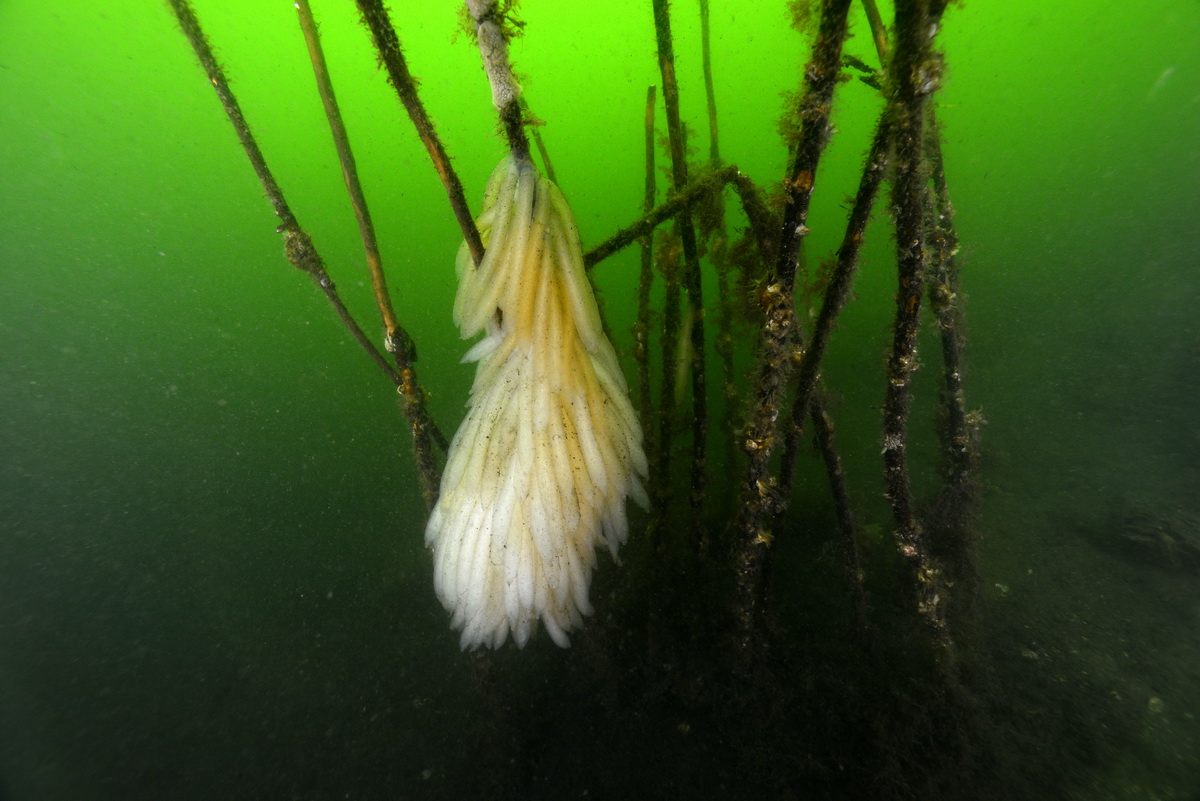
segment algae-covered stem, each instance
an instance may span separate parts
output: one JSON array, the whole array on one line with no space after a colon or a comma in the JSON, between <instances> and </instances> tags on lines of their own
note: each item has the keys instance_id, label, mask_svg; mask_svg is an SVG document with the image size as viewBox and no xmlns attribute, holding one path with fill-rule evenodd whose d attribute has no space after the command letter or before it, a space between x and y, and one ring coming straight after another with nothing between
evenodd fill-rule
<instances>
[{"instance_id":1,"label":"algae-covered stem","mask_svg":"<svg viewBox=\"0 0 1200 801\"><path fill-rule=\"evenodd\" d=\"M584 254L585 267L591 270L600 262L645 236L662 223L677 216L680 212L695 205L712 193L723 190L726 184L733 184L748 220L755 244L763 258L772 251L772 233L768 225L770 214L753 182L734 165L729 165L692 182L689 186Z\"/></svg>"},{"instance_id":2,"label":"algae-covered stem","mask_svg":"<svg viewBox=\"0 0 1200 801\"><path fill-rule=\"evenodd\" d=\"M514 158L527 161L530 156L529 142L524 130L524 123L520 100L521 89L513 73L508 53L508 39L510 34L505 28L507 21L497 0L466 0L467 9L474 23L479 50L492 92L492 100L509 143L509 148Z\"/></svg>"},{"instance_id":3,"label":"algae-covered stem","mask_svg":"<svg viewBox=\"0 0 1200 801\"><path fill-rule=\"evenodd\" d=\"M437 485L426 480L437 475L430 439L432 433L444 451L449 446L442 434L431 424L425 405L424 392L417 380L415 369L416 349L407 331L398 323L388 290L372 218L358 176L356 164L328 70L315 21L307 0L295 0L295 6L324 108L362 240L374 295L385 329L386 349L392 353L401 378L400 392L403 398L404 413L410 424L416 457L421 469L423 494L430 509L436 501Z\"/></svg>"},{"instance_id":4,"label":"algae-covered stem","mask_svg":"<svg viewBox=\"0 0 1200 801\"><path fill-rule=\"evenodd\" d=\"M837 252L835 265L826 287L818 317L798 368L797 387L788 420L780 479L780 490L785 498L790 494L794 466L799 443L799 434L808 411L809 401L819 380L821 363L836 320L850 296L861 248L879 186L888 166L892 135L889 112L885 109L878 123L860 180L843 239Z\"/></svg>"},{"instance_id":5,"label":"algae-covered stem","mask_svg":"<svg viewBox=\"0 0 1200 801\"><path fill-rule=\"evenodd\" d=\"M932 199L927 210L927 244L930 260L926 288L931 308L937 320L941 343L943 383L938 431L942 454L943 484L927 521L929 542L946 573L944 583L955 588L946 611L947 624L959 650L968 645L962 638L971 628L962 626L975 598L979 578L975 558L975 539L971 529L981 495L981 484L972 476L978 460L980 417L968 413L964 383L964 323L959 275L958 242L933 104L929 104L926 135L926 154L932 175Z\"/></svg>"},{"instance_id":6,"label":"algae-covered stem","mask_svg":"<svg viewBox=\"0 0 1200 801\"><path fill-rule=\"evenodd\" d=\"M675 194L667 201L648 211L645 215L588 251L584 256L585 266L590 269L598 263L649 234L654 228L695 205L713 192L721 190L725 184L735 181L740 174L736 166L731 166L707 175Z\"/></svg>"},{"instance_id":7,"label":"algae-covered stem","mask_svg":"<svg viewBox=\"0 0 1200 801\"><path fill-rule=\"evenodd\" d=\"M423 394L410 367L393 368L352 317L342 301L310 237L299 225L266 162L224 74L190 5L186 0L169 0L170 6L217 95L281 223L277 230L283 235L286 255L291 264L307 273L326 296L335 311L355 340L401 391L408 385L419 398ZM410 403L406 394L404 409L414 435L414 445L426 503L430 506L435 502L438 482L437 467L425 436L423 449L417 434L428 432L437 438L444 448L445 439L422 407Z\"/></svg>"},{"instance_id":8,"label":"algae-covered stem","mask_svg":"<svg viewBox=\"0 0 1200 801\"><path fill-rule=\"evenodd\" d=\"M750 655L762 622L762 594L765 554L772 538L765 525L775 506L775 482L769 471L769 461L775 444L780 406L785 392L793 348L796 343L794 293L799 248L808 231L806 221L819 159L829 136L829 113L840 65L842 47L847 31L847 17L850 0L823 0L819 31L805 75L807 86L798 110L804 125L785 182L787 197L776 260L761 299L765 314L756 367L751 412L743 445L748 463L736 529L740 537L736 558L739 599L739 635L743 649Z\"/></svg>"},{"instance_id":9,"label":"algae-covered stem","mask_svg":"<svg viewBox=\"0 0 1200 801\"><path fill-rule=\"evenodd\" d=\"M730 266L727 256L727 241L724 198L720 197L711 207L714 217L703 230L711 262L715 270L717 282L717 332L714 338L714 345L721 363L722 395L720 426L723 433L732 435L735 411L738 407L739 392L736 383L733 342L734 294L730 290ZM709 135L709 166L715 170L721 167L718 119L712 64L709 0L699 0L701 39L701 64L705 88ZM733 435L720 439L727 463L731 463L735 446Z\"/></svg>"},{"instance_id":10,"label":"algae-covered stem","mask_svg":"<svg viewBox=\"0 0 1200 801\"><path fill-rule=\"evenodd\" d=\"M690 317L690 338L693 414L692 429L693 439L691 481L691 507L697 531L704 532L701 519L706 479L707 400L704 357L705 352L704 309L699 262L694 228L690 212L685 209L679 213L678 221L684 257L683 283L692 313ZM672 35L667 0L652 0L658 54L671 155L673 186L675 192L683 191L688 182L684 133L680 117L678 85L675 76Z\"/></svg>"},{"instance_id":11,"label":"algae-covered stem","mask_svg":"<svg viewBox=\"0 0 1200 801\"><path fill-rule=\"evenodd\" d=\"M718 129L718 117L716 108L715 91L711 60L710 13L710 5L709 0L699 0L699 5L701 36L701 55L702 71L706 94L706 104L709 132L709 161L714 167L719 166L721 158L720 153Z\"/></svg>"},{"instance_id":12,"label":"algae-covered stem","mask_svg":"<svg viewBox=\"0 0 1200 801\"><path fill-rule=\"evenodd\" d=\"M836 445L834 423L827 411L823 393L819 392L810 400L811 416L817 445L825 465L842 539L846 573L851 596L852 630L860 642L865 642L868 629L864 580L857 538L857 524L851 505L844 472Z\"/></svg>"},{"instance_id":13,"label":"algae-covered stem","mask_svg":"<svg viewBox=\"0 0 1200 801\"><path fill-rule=\"evenodd\" d=\"M927 97L938 87L941 66L929 47L937 28L926 0L896 0L894 52L890 63L894 136L895 175L891 194L898 251L898 283L892 345L887 361L887 384L884 402L883 448L886 490L892 509L899 552L911 570L917 610L932 628L939 642L949 648L944 611L945 593L940 570L927 547L912 493L907 455L907 427L911 403L910 385L912 373L917 369L917 337L926 266L925 235L926 174L923 157L923 130Z\"/></svg>"},{"instance_id":14,"label":"algae-covered stem","mask_svg":"<svg viewBox=\"0 0 1200 801\"><path fill-rule=\"evenodd\" d=\"M640 239L640 265L637 289L637 315L634 331L634 355L638 370L638 387L639 409L646 454L654 454L654 427L649 423L652 406L649 372L649 341L650 294L653 277L653 229L651 226ZM652 85L647 88L644 119L645 171L643 214L647 215L653 210L656 198L655 151L655 118L656 86ZM651 477L659 475L655 469L651 469Z\"/></svg>"},{"instance_id":15,"label":"algae-covered stem","mask_svg":"<svg viewBox=\"0 0 1200 801\"><path fill-rule=\"evenodd\" d=\"M427 112L420 100L415 83L406 63L398 37L381 0L355 0L363 21L370 33L377 52L387 72L389 80L406 110L440 177L475 265L482 261L485 249L466 200L462 185Z\"/></svg>"},{"instance_id":16,"label":"algae-covered stem","mask_svg":"<svg viewBox=\"0 0 1200 801\"><path fill-rule=\"evenodd\" d=\"M942 344L945 412L947 416L945 429L942 434L943 456L946 462L947 482L952 486L967 483L976 460L974 441L977 432L972 431L968 419L963 381L963 327L957 235L954 224L954 211L949 194L936 116L932 104L928 110L926 149L931 172L934 200L930 213L929 235L933 258L927 284L931 307L938 321Z\"/></svg>"}]
</instances>

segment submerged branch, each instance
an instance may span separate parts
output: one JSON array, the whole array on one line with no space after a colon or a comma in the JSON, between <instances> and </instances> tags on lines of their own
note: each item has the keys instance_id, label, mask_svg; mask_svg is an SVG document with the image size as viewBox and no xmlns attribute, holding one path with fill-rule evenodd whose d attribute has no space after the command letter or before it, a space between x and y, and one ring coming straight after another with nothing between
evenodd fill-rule
<instances>
[{"instance_id":1,"label":"submerged branch","mask_svg":"<svg viewBox=\"0 0 1200 801\"><path fill-rule=\"evenodd\" d=\"M484 250L481 238L466 200L461 182L419 97L414 79L408 69L398 37L381 0L356 0L363 22L370 31L375 48L387 72L389 81L395 89L430 157L446 191L451 206L475 264L482 262Z\"/></svg>"},{"instance_id":2,"label":"submerged branch","mask_svg":"<svg viewBox=\"0 0 1200 801\"><path fill-rule=\"evenodd\" d=\"M684 260L684 271L682 283L687 294L690 311L690 359L693 409L692 432L693 440L690 499L694 526L702 533L702 510L706 480L707 397L705 373L705 351L704 306L695 231L689 209L685 208L679 212L678 221ZM682 191L688 182L685 139L679 108L679 95L675 72L671 27L667 0L652 0L658 54L671 155L673 187L676 192Z\"/></svg>"},{"instance_id":3,"label":"submerged branch","mask_svg":"<svg viewBox=\"0 0 1200 801\"><path fill-rule=\"evenodd\" d=\"M933 255L927 280L927 290L932 310L937 320L941 338L943 361L943 405L947 423L941 436L947 483L951 485L966 484L977 461L975 449L978 433L967 412L963 378L963 323L958 238L954 224L954 211L945 174L939 131L933 106L928 110L928 127L925 138L934 194L928 229L928 244Z\"/></svg>"},{"instance_id":4,"label":"submerged branch","mask_svg":"<svg viewBox=\"0 0 1200 801\"><path fill-rule=\"evenodd\" d=\"M292 265L308 274L325 295L354 339L400 390L407 379L390 365L352 317L342 301L310 237L299 225L261 152L221 67L214 54L188 0L169 0L172 9L220 101L281 223L277 230L283 236L286 256ZM435 499L438 480L437 467L429 453L425 462L417 455L426 502L431 506ZM445 447L445 439L431 422L425 419L431 434Z\"/></svg>"},{"instance_id":5,"label":"submerged branch","mask_svg":"<svg viewBox=\"0 0 1200 801\"><path fill-rule=\"evenodd\" d=\"M640 239L640 266L637 291L637 316L634 328L634 354L638 372L638 397L645 452L653 457L656 453L653 440L654 427L649 423L652 406L649 373L649 339L650 293L653 280L653 237L651 228ZM646 167L643 210L647 215L652 211L656 197L655 156L654 132L656 87L652 85L647 88L645 115L645 157ZM662 475L652 468L650 474L655 496L659 495L657 487Z\"/></svg>"},{"instance_id":6,"label":"submerged branch","mask_svg":"<svg viewBox=\"0 0 1200 801\"><path fill-rule=\"evenodd\" d=\"M907 445L911 374L918 368L917 337L926 266L924 205L926 194L922 136L927 98L937 87L936 63L929 47L936 29L930 21L925 0L898 0L896 5L895 48L891 66L895 167L892 201L898 251L898 283L892 345L887 361L887 383L884 404L883 443L886 495L892 506L898 548L911 573L917 610L932 629L939 643L950 648L945 618L946 595L941 572L926 544L924 529L917 515L910 481Z\"/></svg>"},{"instance_id":7,"label":"submerged branch","mask_svg":"<svg viewBox=\"0 0 1200 801\"><path fill-rule=\"evenodd\" d=\"M392 353L401 381L399 390L403 397L403 409L413 437L414 450L423 478L423 492L430 509L436 500L436 487L424 480L437 474L430 438L433 427L425 405L425 394L417 379L415 370L416 350L409 333L398 323L388 290L374 226L358 174L356 164L328 70L316 25L307 0L294 0L319 91L335 144L344 180L358 224L375 298L384 324L386 349ZM442 448L446 447L444 437L440 437Z\"/></svg>"},{"instance_id":8,"label":"submerged branch","mask_svg":"<svg viewBox=\"0 0 1200 801\"><path fill-rule=\"evenodd\" d=\"M780 488L784 498L790 495L799 436L820 371L821 363L836 320L849 298L858 263L859 255L878 189L887 168L892 136L888 113L886 109L877 125L871 148L865 162L854 204L848 217L846 231L837 253L836 263L827 284L817 321L799 364L797 385L785 437L785 448L781 467Z\"/></svg>"},{"instance_id":9,"label":"submerged branch","mask_svg":"<svg viewBox=\"0 0 1200 801\"><path fill-rule=\"evenodd\" d=\"M762 593L765 553L772 539L765 523L776 507L775 479L770 475L769 462L776 443L777 422L796 343L794 291L800 245L808 232L806 222L817 167L829 134L829 113L840 65L850 0L825 0L813 57L806 69L806 89L799 109L803 127L785 183L787 198L774 266L761 300L766 316L761 334L751 410L743 447L748 462L736 527L740 539L736 556L739 591L740 644L748 655L753 654L756 635L763 622Z\"/></svg>"},{"instance_id":10,"label":"submerged branch","mask_svg":"<svg viewBox=\"0 0 1200 801\"><path fill-rule=\"evenodd\" d=\"M854 633L861 641L865 639L868 627L863 573L857 539L857 523L851 506L844 472L835 441L835 429L833 421L826 408L825 400L821 392L813 397L810 405L816 443L825 464L842 539L846 572L849 586Z\"/></svg>"},{"instance_id":11,"label":"submerged branch","mask_svg":"<svg viewBox=\"0 0 1200 801\"><path fill-rule=\"evenodd\" d=\"M546 177L553 183L559 184L551 161L548 150L544 142L539 129L543 123L535 118L529 108L526 100L521 96L519 100L524 119L540 156Z\"/></svg>"},{"instance_id":12,"label":"submerged branch","mask_svg":"<svg viewBox=\"0 0 1200 801\"><path fill-rule=\"evenodd\" d=\"M724 197L719 197L709 211L715 216L701 225L702 240L706 245L717 277L717 333L713 341L722 367L722 398L720 424L723 433L732 435L734 411L737 407L738 395L735 379L733 339L734 297L730 290L730 265L728 257ZM709 166L716 171L721 165L717 106L711 59L710 0L699 0L702 72L704 80L709 133ZM726 464L733 464L733 436L727 436L723 441L723 457Z\"/></svg>"},{"instance_id":13,"label":"submerged branch","mask_svg":"<svg viewBox=\"0 0 1200 801\"><path fill-rule=\"evenodd\" d=\"M887 33L876 0L861 0L864 8L881 68L886 70L887 66L888 46Z\"/></svg>"},{"instance_id":14,"label":"submerged branch","mask_svg":"<svg viewBox=\"0 0 1200 801\"><path fill-rule=\"evenodd\" d=\"M657 226L695 205L715 191L719 191L726 184L737 180L742 177L737 167L732 165L705 176L672 195L670 199L647 213L639 219L590 250L584 256L585 266L590 269L603 260L651 233Z\"/></svg>"}]
</instances>

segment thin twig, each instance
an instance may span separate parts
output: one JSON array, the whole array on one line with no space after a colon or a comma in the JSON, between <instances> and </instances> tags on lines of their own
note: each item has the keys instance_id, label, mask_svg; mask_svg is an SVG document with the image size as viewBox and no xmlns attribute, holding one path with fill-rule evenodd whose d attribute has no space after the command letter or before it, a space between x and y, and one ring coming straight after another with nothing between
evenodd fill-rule
<instances>
[{"instance_id":1,"label":"thin twig","mask_svg":"<svg viewBox=\"0 0 1200 801\"><path fill-rule=\"evenodd\" d=\"M425 405L424 391L419 384L415 370L416 350L410 335L398 323L388 290L376 236L368 205L359 180L356 164L328 70L316 25L307 0L295 0L295 5L308 50L319 92L335 144L345 183L357 221L375 297L384 324L386 349L392 354L401 378L400 392L404 399L403 408L413 436L414 450L423 478L423 493L430 509L436 501L437 487L424 480L437 474L430 438L431 423Z\"/></svg>"},{"instance_id":2,"label":"thin twig","mask_svg":"<svg viewBox=\"0 0 1200 801\"><path fill-rule=\"evenodd\" d=\"M722 438L724 460L731 465L734 446L732 434L734 411L737 407L738 392L735 382L733 336L733 325L735 298L730 290L730 265L728 259L724 195L716 198L712 208L715 218L701 232L707 245L710 259L715 269L717 281L717 333L713 341L722 367L722 398L720 424L722 431L729 436ZM709 167L714 170L721 167L717 105L711 55L710 14L710 0L699 0L702 72L704 80L709 133Z\"/></svg>"},{"instance_id":3,"label":"thin twig","mask_svg":"<svg viewBox=\"0 0 1200 801\"><path fill-rule=\"evenodd\" d=\"M785 184L787 199L774 266L762 299L766 317L761 334L751 412L743 445L748 463L736 528L740 539L736 557L739 592L739 638L744 654L754 655L757 635L763 622L762 589L765 553L772 539L764 524L776 507L775 481L769 470L769 460L776 444L777 422L796 343L794 290L799 246L808 232L806 221L817 167L829 133L829 112L840 66L850 0L825 0L812 60L806 68L806 89L799 108L803 126Z\"/></svg>"},{"instance_id":4,"label":"thin twig","mask_svg":"<svg viewBox=\"0 0 1200 801\"><path fill-rule=\"evenodd\" d=\"M681 191L677 191L665 202L647 213L636 221L585 253L584 262L588 269L622 249L640 240L665 221L673 218L702 200L715 191L719 191L725 184L736 180L740 174L736 166L732 165L698 179Z\"/></svg>"},{"instance_id":5,"label":"thin twig","mask_svg":"<svg viewBox=\"0 0 1200 801\"><path fill-rule=\"evenodd\" d=\"M702 70L706 93L706 104L708 120L710 149L709 158L710 164L715 168L719 166L721 161L719 144L718 127L714 82L711 61L710 30L710 13L709 0L699 0L701 40Z\"/></svg>"},{"instance_id":6,"label":"thin twig","mask_svg":"<svg viewBox=\"0 0 1200 801\"><path fill-rule=\"evenodd\" d=\"M670 510L673 493L671 479L672 445L674 440L675 400L673 389L675 384L678 359L680 316L680 288L678 254L674 247L660 246L657 257L657 263L664 280L663 325L661 336L662 368L659 399L656 468L657 474L657 503L652 507L650 529L656 538L661 530L661 524Z\"/></svg>"},{"instance_id":7,"label":"thin twig","mask_svg":"<svg viewBox=\"0 0 1200 801\"><path fill-rule=\"evenodd\" d=\"M356 164L328 70L318 32L308 0L295 0L294 5L297 11L318 88L335 145L344 180L358 225L372 284L373 291L389 341L393 336L398 323L388 291L375 231L368 206L359 179Z\"/></svg>"},{"instance_id":8,"label":"thin twig","mask_svg":"<svg viewBox=\"0 0 1200 801\"><path fill-rule=\"evenodd\" d=\"M546 177L553 183L558 184L557 178L546 146L540 132L541 122L534 117L523 95L519 99L524 119L540 156Z\"/></svg>"},{"instance_id":9,"label":"thin twig","mask_svg":"<svg viewBox=\"0 0 1200 801\"><path fill-rule=\"evenodd\" d=\"M653 280L653 232L651 228L639 239L641 260L637 291L637 320L634 327L634 355L638 373L638 395L645 453L656 454L653 439L654 427L649 423L652 406L649 373L649 321L650 293ZM647 215L653 210L656 194L655 157L655 111L656 87L652 85L647 88L645 115L645 154L646 168L643 211ZM657 470L651 470L652 482L657 483L659 474Z\"/></svg>"},{"instance_id":10,"label":"thin twig","mask_svg":"<svg viewBox=\"0 0 1200 801\"><path fill-rule=\"evenodd\" d=\"M309 235L301 228L268 166L224 74L190 5L188 0L169 0L172 9L220 101L281 223L277 230L283 236L286 256L292 265L308 274L325 295L352 336L397 387L401 390L409 380L401 372L391 366L354 320L343 303ZM427 450L428 459L423 461L418 453L418 464L427 504L431 505L435 499L438 480L437 467ZM446 447L445 439L427 417L422 422L442 447ZM415 433L416 419L409 417Z\"/></svg>"},{"instance_id":11,"label":"thin twig","mask_svg":"<svg viewBox=\"0 0 1200 801\"><path fill-rule=\"evenodd\" d=\"M833 421L827 410L822 392L813 396L810 406L816 443L825 464L842 538L845 563L850 592L853 630L860 641L866 637L867 631L866 603L863 573L857 539L857 524L851 506L844 472L835 442L835 430Z\"/></svg>"},{"instance_id":12,"label":"thin twig","mask_svg":"<svg viewBox=\"0 0 1200 801\"><path fill-rule=\"evenodd\" d=\"M967 411L964 377L964 322L957 235L942 154L939 129L932 102L929 106L925 144L932 180L932 200L927 211L927 240L930 262L926 282L927 295L938 325L942 357L942 386L938 433L941 447L943 484L926 517L929 544L945 572L945 583L955 588L945 613L957 648L969 645L965 636L970 634L969 620L979 581L973 525L983 488L973 475L978 462L981 415Z\"/></svg>"},{"instance_id":13,"label":"thin twig","mask_svg":"<svg viewBox=\"0 0 1200 801\"><path fill-rule=\"evenodd\" d=\"M387 72L389 81L395 89L430 157L446 191L451 206L475 264L482 262L484 249L481 238L466 200L462 185L428 115L419 97L415 83L409 71L396 33L381 0L356 0L363 22L370 31L375 48Z\"/></svg>"},{"instance_id":14,"label":"thin twig","mask_svg":"<svg viewBox=\"0 0 1200 801\"><path fill-rule=\"evenodd\" d=\"M693 416L692 425L693 443L691 477L691 504L693 523L703 539L702 510L706 479L707 398L705 376L705 352L704 307L695 234L690 212L684 208L677 217L682 242L684 265L683 285L692 311L690 333ZM679 108L679 94L675 73L671 27L667 0L652 0L659 62L668 130L672 167L673 187L676 192L682 191L688 182L686 146Z\"/></svg>"}]
</instances>

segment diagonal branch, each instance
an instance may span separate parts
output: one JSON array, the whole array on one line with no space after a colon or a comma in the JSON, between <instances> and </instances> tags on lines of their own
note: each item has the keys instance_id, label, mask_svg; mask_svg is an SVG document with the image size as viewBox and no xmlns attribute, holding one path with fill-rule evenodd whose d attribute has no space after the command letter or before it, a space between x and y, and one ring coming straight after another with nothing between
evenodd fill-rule
<instances>
[{"instance_id":1,"label":"diagonal branch","mask_svg":"<svg viewBox=\"0 0 1200 801\"><path fill-rule=\"evenodd\" d=\"M369 30L376 50L387 72L389 80L406 110L438 173L475 264L479 264L483 257L484 247L467 202L462 185L419 97L414 79L410 73L394 28L381 0L356 0L363 22Z\"/></svg>"},{"instance_id":2,"label":"diagonal branch","mask_svg":"<svg viewBox=\"0 0 1200 801\"><path fill-rule=\"evenodd\" d=\"M309 235L301 228L266 162L236 99L188 0L168 0L173 12L216 93L281 223L277 230L283 236L286 256L292 265L308 274L325 295L354 339L398 388L402 388L408 379L399 371L391 366L354 320L340 298ZM417 458L427 505L432 505L438 481L436 465L426 446L425 459L419 452ZM427 417L422 420L410 417L409 422L414 428L420 423L445 447L445 439ZM415 387L414 374L411 379Z\"/></svg>"}]
</instances>

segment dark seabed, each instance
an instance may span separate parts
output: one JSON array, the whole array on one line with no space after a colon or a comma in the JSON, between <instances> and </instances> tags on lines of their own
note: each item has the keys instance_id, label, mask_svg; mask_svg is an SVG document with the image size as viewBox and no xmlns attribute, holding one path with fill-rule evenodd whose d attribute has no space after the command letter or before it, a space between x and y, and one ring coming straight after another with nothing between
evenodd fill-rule
<instances>
[{"instance_id":1,"label":"dark seabed","mask_svg":"<svg viewBox=\"0 0 1200 801\"><path fill-rule=\"evenodd\" d=\"M948 65L936 105L961 250L968 406L982 426L973 578L950 586L957 660L947 669L911 606L883 482L880 424L897 279L887 180L877 202L852 299L838 322L822 371L860 533L870 639L855 640L833 504L820 455L805 441L787 514L773 526L770 653L755 662L736 647L730 522L745 473L741 451L760 287L733 287L736 399L724 424L716 272L704 261L710 409L707 550L698 556L686 502L690 431L678 427L673 474L676 498L656 539L635 508L622 568L602 553L591 594L597 613L565 652L542 636L483 658L462 653L435 594L411 439L392 385L360 351L311 282L282 259L276 219L169 7L156 2L48 3L0 3L0 771L0 801L71 799L692 798L1200 799L1200 2L968 2L948 8L936 41ZM650 2L522 2L513 58L587 248L641 215L645 87L660 83ZM473 373L451 318L459 230L428 158L381 70L351 3L314 3L400 316L416 343L431 414L449 433L459 424ZM292 4L194 0L271 166L352 310L373 338L379 330L362 251ZM722 156L768 192L778 192L788 159L778 122L802 85L812 37L792 29L785 2L711 3L712 57ZM474 210L503 148L476 48L460 28L456 3L392 3L400 39ZM816 175L799 315L807 328L821 295L807 290L838 245L883 98L848 68L833 105L834 134ZM937 409L941 364L936 326L926 314L913 393L911 469L918 499L938 488ZM683 116L697 165L709 152L697 2L671 6ZM613 340L632 384L637 246L601 263L593 274ZM845 52L878 66L864 12L855 2ZM732 191L725 194L730 240L747 225ZM666 197L668 154L659 148L659 200ZM662 326L660 276L651 324Z\"/></svg>"}]
</instances>

